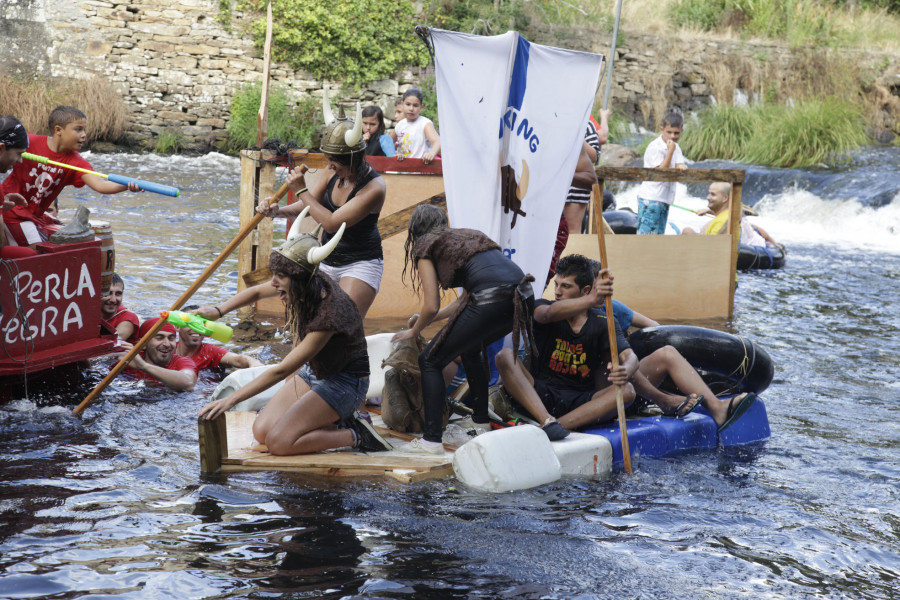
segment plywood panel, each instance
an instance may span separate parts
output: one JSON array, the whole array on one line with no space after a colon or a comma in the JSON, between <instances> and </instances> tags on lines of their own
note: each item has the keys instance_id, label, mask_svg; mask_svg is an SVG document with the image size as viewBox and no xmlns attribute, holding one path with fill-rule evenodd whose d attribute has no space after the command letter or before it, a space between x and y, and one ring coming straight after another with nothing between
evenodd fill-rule
<instances>
[{"instance_id":1,"label":"plywood panel","mask_svg":"<svg viewBox=\"0 0 900 600\"><path fill-rule=\"evenodd\" d=\"M652 319L681 320L729 318L730 297L729 275L730 269L731 236L654 236L614 235L605 237L610 268L614 277L614 298ZM571 235L563 255L579 253L599 261L599 247L596 235ZM544 298L553 299L552 284L545 291Z\"/></svg>"}]
</instances>

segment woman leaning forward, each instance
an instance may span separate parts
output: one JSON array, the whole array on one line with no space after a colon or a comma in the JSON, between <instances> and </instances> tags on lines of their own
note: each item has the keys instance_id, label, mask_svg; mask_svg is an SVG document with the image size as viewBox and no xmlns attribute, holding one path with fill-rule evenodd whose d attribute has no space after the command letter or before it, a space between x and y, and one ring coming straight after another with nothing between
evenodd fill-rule
<instances>
[{"instance_id":1,"label":"woman leaning forward","mask_svg":"<svg viewBox=\"0 0 900 600\"><path fill-rule=\"evenodd\" d=\"M215 419L236 404L257 394L284 379L286 383L259 414L253 425L254 437L276 455L296 455L349 446L366 451L391 450L390 444L379 435L369 423L358 417L354 410L364 401L369 382L369 363L362 319L353 301L330 277L318 272L318 266L337 245L343 231L342 227L328 245L321 247L315 237L305 234L288 241L270 255L269 268L273 274L272 284L285 304L287 326L295 335L295 346L281 362L229 396L207 404L199 414L206 419Z\"/></svg>"}]
</instances>

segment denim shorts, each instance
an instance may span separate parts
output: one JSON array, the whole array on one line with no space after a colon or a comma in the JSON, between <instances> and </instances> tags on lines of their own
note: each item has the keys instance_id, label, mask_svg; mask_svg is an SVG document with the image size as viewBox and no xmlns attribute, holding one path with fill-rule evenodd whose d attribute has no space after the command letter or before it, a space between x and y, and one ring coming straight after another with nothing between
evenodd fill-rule
<instances>
[{"instance_id":1,"label":"denim shorts","mask_svg":"<svg viewBox=\"0 0 900 600\"><path fill-rule=\"evenodd\" d=\"M667 220L669 209L669 205L659 201L651 200L646 200L639 197L638 202L639 206L637 222L637 234L641 235L648 234L665 234Z\"/></svg>"},{"instance_id":2,"label":"denim shorts","mask_svg":"<svg viewBox=\"0 0 900 600\"><path fill-rule=\"evenodd\" d=\"M317 394L333 409L339 414L340 420L350 416L365 399L369 384L369 378L360 378L341 372L327 379L321 380L316 378L307 364L297 373L309 386Z\"/></svg>"}]
</instances>

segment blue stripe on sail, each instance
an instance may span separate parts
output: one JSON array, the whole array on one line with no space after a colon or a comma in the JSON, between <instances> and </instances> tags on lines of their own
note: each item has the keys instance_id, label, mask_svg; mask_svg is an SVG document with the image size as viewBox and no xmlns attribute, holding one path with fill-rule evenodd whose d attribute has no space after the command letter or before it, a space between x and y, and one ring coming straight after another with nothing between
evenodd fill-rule
<instances>
[{"instance_id":1,"label":"blue stripe on sail","mask_svg":"<svg viewBox=\"0 0 900 600\"><path fill-rule=\"evenodd\" d=\"M521 110L526 88L527 80L527 71L530 49L530 43L523 36L518 36L517 46L513 69L510 84L508 101L507 106L513 107L517 110Z\"/></svg>"}]
</instances>

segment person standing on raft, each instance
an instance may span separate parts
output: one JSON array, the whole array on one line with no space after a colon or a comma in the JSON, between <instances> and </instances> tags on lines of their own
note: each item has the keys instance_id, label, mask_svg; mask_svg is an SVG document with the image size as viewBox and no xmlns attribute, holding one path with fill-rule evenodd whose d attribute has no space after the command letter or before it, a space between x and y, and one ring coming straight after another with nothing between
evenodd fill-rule
<instances>
[{"instance_id":1,"label":"person standing on raft","mask_svg":"<svg viewBox=\"0 0 900 600\"><path fill-rule=\"evenodd\" d=\"M267 389L283 379L286 383L259 414L253 425L253 435L275 455L291 455L312 453L347 446L366 451L391 450L391 445L354 411L364 401L369 383L369 362L361 315L352 300L329 276L319 272L319 265L338 245L345 228L341 226L328 244L322 247L312 235L304 234L285 243L270 255L269 268L273 273L272 285L286 306L286 325L296 336L295 346L283 360L231 395L205 405L199 415L209 420L217 418L234 405Z\"/></svg>"},{"instance_id":2,"label":"person standing on raft","mask_svg":"<svg viewBox=\"0 0 900 600\"><path fill-rule=\"evenodd\" d=\"M365 156L366 144L362 137L362 112L358 103L355 121L345 117L342 108L337 119L333 115L326 95L323 105L326 127L321 143L321 150L328 161L324 176L318 178L307 187L302 168L296 167L285 180L298 202L282 207L262 200L256 211L271 217L294 218L308 206L310 216L323 227L322 243L327 244L341 225L346 224L347 229L339 245L321 266L322 272L331 276L352 299L364 318L371 306L380 287L384 266L381 236L377 224L380 212L384 204L386 191L384 180L367 162Z\"/></svg>"},{"instance_id":3,"label":"person standing on raft","mask_svg":"<svg viewBox=\"0 0 900 600\"><path fill-rule=\"evenodd\" d=\"M399 452L418 454L443 454L442 442L445 389L442 369L456 357L461 356L470 386L473 407L472 424L476 431L482 433L489 430L487 360L481 353L484 347L512 332L514 346L518 345L520 331L525 332L527 344L531 344L531 313L534 303L531 274L526 276L516 264L505 257L496 243L480 231L468 229L450 229L445 211L430 205L417 206L410 219L405 247L404 280L408 270L414 290L423 297L421 311L410 318L410 327L392 337L394 342L416 338L432 321L449 318L448 322L419 355L425 418L424 437L398 447ZM440 289L463 288L462 296L444 308L440 308Z\"/></svg>"}]
</instances>

